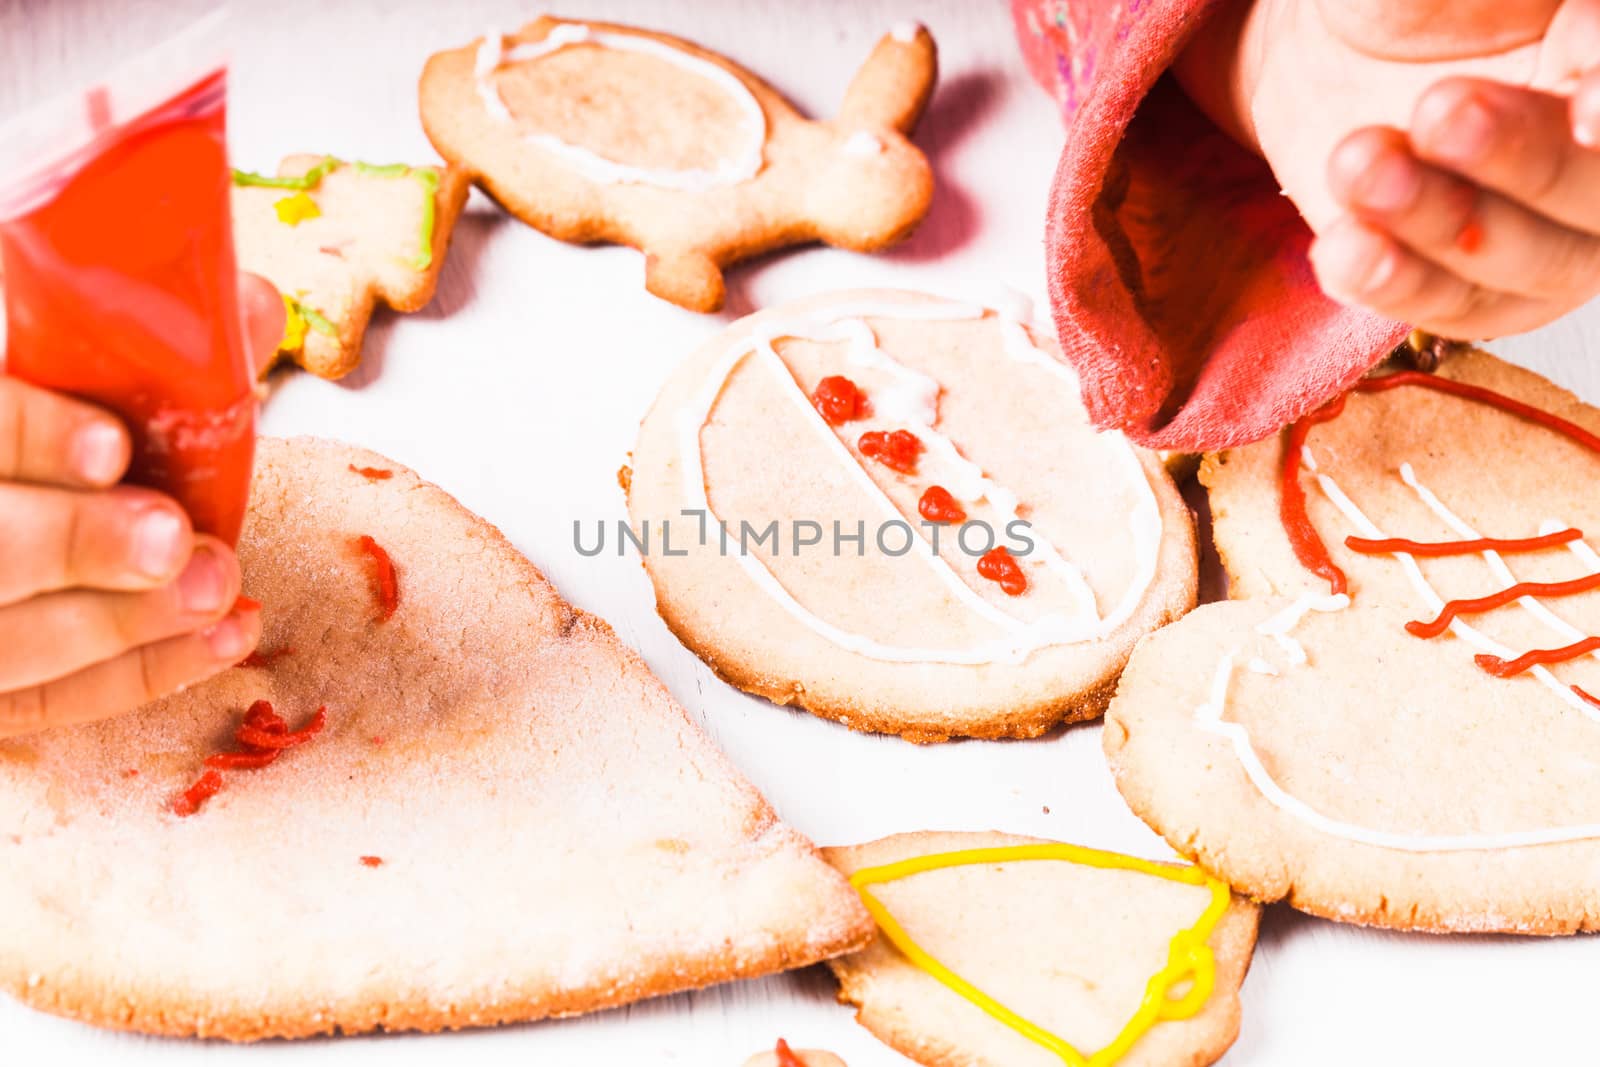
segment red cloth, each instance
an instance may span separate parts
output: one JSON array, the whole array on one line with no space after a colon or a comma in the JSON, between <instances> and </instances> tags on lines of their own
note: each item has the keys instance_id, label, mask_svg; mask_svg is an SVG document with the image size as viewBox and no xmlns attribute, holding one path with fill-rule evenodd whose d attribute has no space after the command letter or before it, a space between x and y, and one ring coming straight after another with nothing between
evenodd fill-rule
<instances>
[{"instance_id":1,"label":"red cloth","mask_svg":"<svg viewBox=\"0 0 1600 1067\"><path fill-rule=\"evenodd\" d=\"M1336 303L1321 293L1306 257L1312 235L1264 162L1219 131L1165 74L1214 3L1206 0L1012 0L1013 19L1031 71L1062 105L1068 133L1052 189L1046 233L1048 282L1054 319L1065 355L1079 372L1089 413L1098 426L1121 429L1147 447L1191 451L1233 446L1267 437L1343 390L1405 338L1408 326Z\"/></svg>"}]
</instances>

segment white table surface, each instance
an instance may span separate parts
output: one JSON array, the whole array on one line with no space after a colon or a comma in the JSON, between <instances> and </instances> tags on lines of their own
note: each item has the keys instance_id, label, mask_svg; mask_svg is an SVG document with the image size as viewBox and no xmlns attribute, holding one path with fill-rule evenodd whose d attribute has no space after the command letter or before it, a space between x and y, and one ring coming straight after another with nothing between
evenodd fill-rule
<instances>
[{"instance_id":1,"label":"white table surface","mask_svg":"<svg viewBox=\"0 0 1600 1067\"><path fill-rule=\"evenodd\" d=\"M996 280L1036 294L1043 289L1041 238L1045 195L1063 134L1053 104L1024 73L1003 0L841 0L807 5L755 0L571 0L561 14L610 17L680 33L745 62L811 114L830 114L878 33L905 16L925 21L940 44L941 83L917 140L931 155L940 183L931 216L908 246L875 258L820 248L785 252L733 270L726 313L695 316L645 294L638 252L567 247L511 220L478 195L460 223L433 306L407 318L380 314L368 334L363 368L339 385L291 373L265 406L264 432L334 436L369 446L408 464L499 526L575 603L608 619L789 821L821 843L845 843L921 828L1004 829L1160 857L1169 850L1123 806L1103 762L1097 725L1079 726L1030 743L963 742L925 748L864 735L748 697L716 680L658 621L648 583L635 558L582 558L572 548L572 524L624 516L616 478L646 407L675 362L738 315L796 297L846 285L892 285L980 296ZM1434 938L1347 928L1276 907L1266 911L1254 964L1243 990L1244 1024L1228 1065L1593 1063L1593 983L1600 961L1596 939ZM443 1058L521 1065L687 1064L734 1067L782 1033L795 1045L832 1048L855 1067L907 1064L855 1025L824 971L815 970L664 999L579 1020L435 1037L391 1037L235 1047L110 1034L36 1014L0 998L0 1064L433 1063ZM236 165L266 170L291 151L325 151L374 161L434 159L417 121L414 84L426 55L495 27L511 30L537 11L514 3L474 0L391 5L280 0L237 9L231 135ZM157 15L151 5L61 1L42 19L39 4L0 0L0 89L16 88L110 35L126 40ZM1537 334L1491 346L1600 402L1600 305Z\"/></svg>"}]
</instances>

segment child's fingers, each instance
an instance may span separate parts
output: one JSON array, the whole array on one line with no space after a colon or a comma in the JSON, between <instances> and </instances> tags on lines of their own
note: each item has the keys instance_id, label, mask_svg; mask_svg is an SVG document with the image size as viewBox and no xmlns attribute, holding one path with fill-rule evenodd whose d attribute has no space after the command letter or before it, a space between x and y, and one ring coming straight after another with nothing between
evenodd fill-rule
<instances>
[{"instance_id":1,"label":"child's fingers","mask_svg":"<svg viewBox=\"0 0 1600 1067\"><path fill-rule=\"evenodd\" d=\"M242 327L252 373L257 375L272 363L283 335L286 313L282 299L277 289L266 279L256 274L242 273L239 277L239 296Z\"/></svg>"},{"instance_id":2,"label":"child's fingers","mask_svg":"<svg viewBox=\"0 0 1600 1067\"><path fill-rule=\"evenodd\" d=\"M253 610L234 611L208 629L136 648L71 675L39 686L0 694L0 737L101 719L124 713L185 686L205 679L237 663L255 647L260 635L260 611Z\"/></svg>"},{"instance_id":3,"label":"child's fingers","mask_svg":"<svg viewBox=\"0 0 1600 1067\"><path fill-rule=\"evenodd\" d=\"M1456 275L1493 290L1578 303L1600 290L1600 237L1569 228L1514 202L1415 158L1402 133L1373 127L1351 135L1337 147L1330 161L1330 183L1336 198L1356 214Z\"/></svg>"},{"instance_id":4,"label":"child's fingers","mask_svg":"<svg viewBox=\"0 0 1600 1067\"><path fill-rule=\"evenodd\" d=\"M1600 235L1600 153L1584 147L1574 140L1571 104L1566 98L1486 80L1451 78L1432 86L1420 99L1414 112L1410 132L1417 155L1570 227Z\"/></svg>"},{"instance_id":5,"label":"child's fingers","mask_svg":"<svg viewBox=\"0 0 1600 1067\"><path fill-rule=\"evenodd\" d=\"M40 596L0 609L0 647L7 651L0 663L0 690L20 689L63 677L136 648L211 625L226 615L238 597L240 574L234 554L214 538L201 538L182 573L170 584L142 593L115 593L74 590Z\"/></svg>"},{"instance_id":6,"label":"child's fingers","mask_svg":"<svg viewBox=\"0 0 1600 1067\"><path fill-rule=\"evenodd\" d=\"M152 490L122 486L100 492L85 492L0 482L0 529L5 530L0 556L0 607L43 593L74 587L127 591L153 588L173 580L190 556L195 542L189 518L173 500Z\"/></svg>"},{"instance_id":7,"label":"child's fingers","mask_svg":"<svg viewBox=\"0 0 1600 1067\"><path fill-rule=\"evenodd\" d=\"M0 480L95 488L115 484L124 474L132 452L127 431L117 419L99 408L0 374Z\"/></svg>"},{"instance_id":8,"label":"child's fingers","mask_svg":"<svg viewBox=\"0 0 1600 1067\"><path fill-rule=\"evenodd\" d=\"M1498 292L1470 281L1415 253L1391 236L1354 217L1345 216L1324 229L1312 245L1311 260L1320 284L1334 298L1449 337L1473 338L1525 331L1552 317L1551 304L1538 299Z\"/></svg>"}]
</instances>

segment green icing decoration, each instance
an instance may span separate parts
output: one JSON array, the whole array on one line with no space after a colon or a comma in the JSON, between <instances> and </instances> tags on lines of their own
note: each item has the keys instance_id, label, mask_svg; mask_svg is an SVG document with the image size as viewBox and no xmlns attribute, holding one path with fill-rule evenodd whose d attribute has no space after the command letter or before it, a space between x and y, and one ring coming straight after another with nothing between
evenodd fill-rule
<instances>
[{"instance_id":1,"label":"green icing decoration","mask_svg":"<svg viewBox=\"0 0 1600 1067\"><path fill-rule=\"evenodd\" d=\"M432 167L414 168L408 173L421 184L425 194L422 220L420 228L420 246L418 254L410 263L415 270L425 270L432 266L433 258L432 247L435 225L436 203L440 179L438 171Z\"/></svg>"},{"instance_id":2,"label":"green icing decoration","mask_svg":"<svg viewBox=\"0 0 1600 1067\"><path fill-rule=\"evenodd\" d=\"M315 309L302 303L299 307L301 315L311 327L318 332L328 336L337 336L337 331L333 324L323 315Z\"/></svg>"},{"instance_id":3,"label":"green icing decoration","mask_svg":"<svg viewBox=\"0 0 1600 1067\"><path fill-rule=\"evenodd\" d=\"M315 188L328 173L342 165L341 161L328 155L320 164L298 177L277 177L234 169L232 173L233 185L244 187L265 187L289 189L303 191Z\"/></svg>"},{"instance_id":4,"label":"green icing decoration","mask_svg":"<svg viewBox=\"0 0 1600 1067\"><path fill-rule=\"evenodd\" d=\"M387 178L406 176L411 169L408 165L400 163L384 165L379 165L357 161L354 165L358 172L369 176Z\"/></svg>"},{"instance_id":5,"label":"green icing decoration","mask_svg":"<svg viewBox=\"0 0 1600 1067\"><path fill-rule=\"evenodd\" d=\"M440 172L435 167L414 167L401 163L380 165L357 161L352 165L363 175L384 178L412 177L425 192L419 251L407 264L414 270L427 270L433 261L432 245L436 220L436 203ZM328 155L320 164L298 177L276 177L236 169L232 171L232 184L243 187L269 187L303 191L314 189L326 175L346 163ZM321 332L332 334L334 330L327 320L319 315L321 326L311 317L315 312L307 309L306 320Z\"/></svg>"}]
</instances>

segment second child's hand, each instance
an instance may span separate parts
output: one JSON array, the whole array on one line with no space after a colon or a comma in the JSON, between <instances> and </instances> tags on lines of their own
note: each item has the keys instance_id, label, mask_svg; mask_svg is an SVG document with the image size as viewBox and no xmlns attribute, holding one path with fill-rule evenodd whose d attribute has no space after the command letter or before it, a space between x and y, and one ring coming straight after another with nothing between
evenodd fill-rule
<instances>
[{"instance_id":1,"label":"second child's hand","mask_svg":"<svg viewBox=\"0 0 1600 1067\"><path fill-rule=\"evenodd\" d=\"M1179 76L1205 110L1269 161L1280 183L1317 233L1311 259L1323 288L1336 298L1449 337L1477 338L1527 331L1552 321L1600 294L1600 87L1600 0L1235 0L1180 61Z\"/></svg>"}]
</instances>

